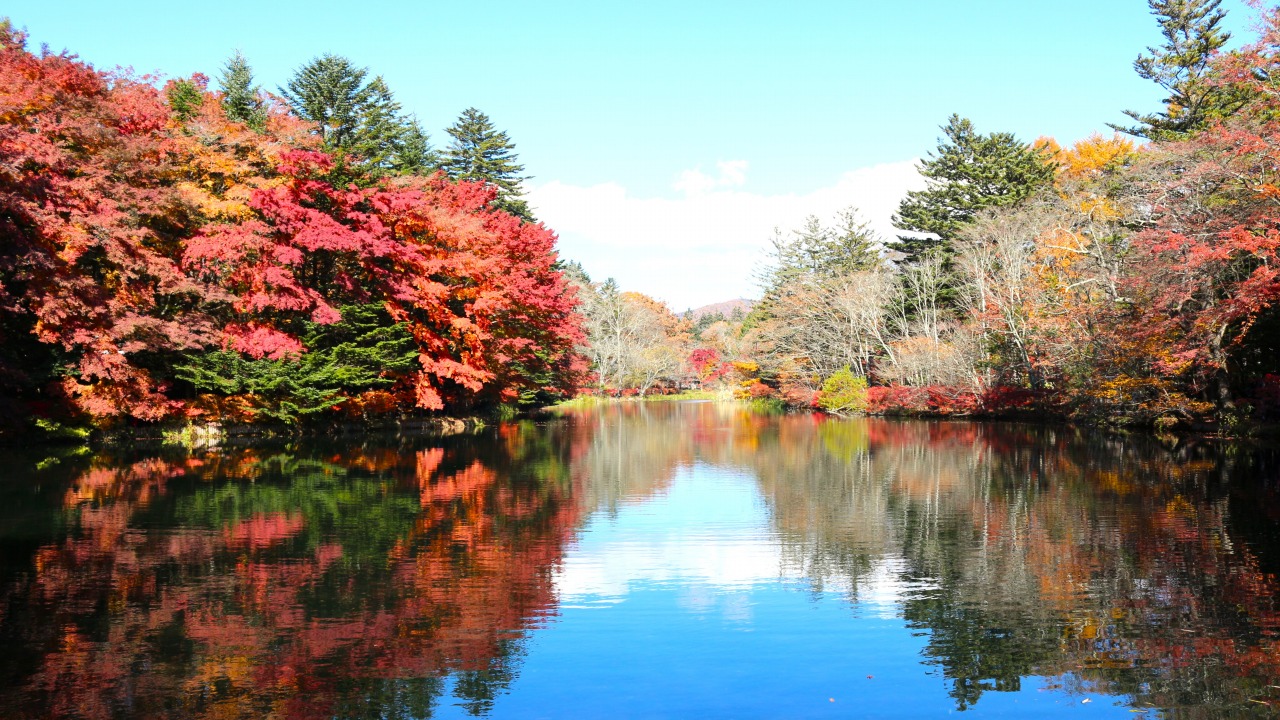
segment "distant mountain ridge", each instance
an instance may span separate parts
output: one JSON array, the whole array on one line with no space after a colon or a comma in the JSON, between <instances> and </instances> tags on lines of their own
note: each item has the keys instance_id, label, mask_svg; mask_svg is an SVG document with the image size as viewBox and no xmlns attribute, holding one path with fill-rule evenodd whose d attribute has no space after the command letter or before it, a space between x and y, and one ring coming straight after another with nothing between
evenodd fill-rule
<instances>
[{"instance_id":1,"label":"distant mountain ridge","mask_svg":"<svg viewBox=\"0 0 1280 720\"><path fill-rule=\"evenodd\" d=\"M681 314L682 317L696 321L700 318L707 315L721 314L726 318L730 317L734 310L740 309L743 315L748 314L757 301L751 299L740 298L711 304L688 310Z\"/></svg>"}]
</instances>

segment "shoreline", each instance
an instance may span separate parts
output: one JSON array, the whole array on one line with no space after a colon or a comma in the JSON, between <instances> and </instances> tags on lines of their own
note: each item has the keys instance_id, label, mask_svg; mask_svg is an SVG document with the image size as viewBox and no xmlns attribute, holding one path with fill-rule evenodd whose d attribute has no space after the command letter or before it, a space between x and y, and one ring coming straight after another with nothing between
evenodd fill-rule
<instances>
[{"instance_id":1,"label":"shoreline","mask_svg":"<svg viewBox=\"0 0 1280 720\"><path fill-rule=\"evenodd\" d=\"M386 437L446 437L478 433L496 421L478 416L441 416L360 421L349 420L293 426L213 423L174 425L135 426L106 429L61 426L54 423L39 424L42 430L0 438L0 447L45 446L76 446L103 449L141 445L160 445L212 451L220 447L322 438L349 439L367 436ZM1250 422L1240 426L1241 432L1228 434L1208 425L1163 429L1150 424L1082 420L1059 413L1033 408L964 413L950 413L924 410L916 412L834 412L814 407L787 405L778 398L744 399L713 391L697 391L674 394L625 397L585 395L523 413L518 417L538 419L563 412L616 404L688 402L710 402L739 405L761 413L815 413L836 418L874 418L894 420L1031 423L1118 435L1143 435L1172 445L1201 441L1251 443L1268 442L1280 437L1280 423Z\"/></svg>"},{"instance_id":2,"label":"shoreline","mask_svg":"<svg viewBox=\"0 0 1280 720\"><path fill-rule=\"evenodd\" d=\"M209 450L224 446L234 446L318 438L354 438L364 436L444 437L476 433L489 426L489 422L478 416L443 416L370 421L345 421L295 426L209 423L178 425L135 426L107 429L94 429L58 426L42 435L34 432L0 439L0 446L11 448L28 446L77 446L104 449L140 445L160 445Z\"/></svg>"},{"instance_id":3,"label":"shoreline","mask_svg":"<svg viewBox=\"0 0 1280 720\"><path fill-rule=\"evenodd\" d=\"M764 412L815 413L841 418L863 417L893 420L934 420L964 422L1008 422L1053 425L1079 430L1100 432L1115 435L1142 435L1170 444L1200 441L1254 443L1273 441L1280 437L1280 423L1252 421L1243 422L1238 433L1224 433L1208 423L1199 423L1187 426L1163 429L1152 423L1128 422L1123 417L1111 421L1074 418L1064 413L1037 408L990 410L967 413L951 413L927 410L912 411L840 413L808 406L788 405L779 398L760 399L736 398L711 391L697 391L668 395L652 395L645 397L611 397L596 395L583 395L539 411L545 413L558 409L582 409L610 403L632 403L690 401L705 401L736 404L752 407Z\"/></svg>"}]
</instances>

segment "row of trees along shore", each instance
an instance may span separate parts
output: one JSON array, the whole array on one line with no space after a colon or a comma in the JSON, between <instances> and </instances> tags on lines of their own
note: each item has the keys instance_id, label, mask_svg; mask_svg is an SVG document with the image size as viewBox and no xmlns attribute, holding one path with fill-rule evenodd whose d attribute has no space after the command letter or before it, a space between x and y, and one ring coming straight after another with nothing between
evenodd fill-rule
<instances>
[{"instance_id":1,"label":"row of trees along shore","mask_svg":"<svg viewBox=\"0 0 1280 720\"><path fill-rule=\"evenodd\" d=\"M937 147L919 165L926 187L907 194L893 220L904 235L888 243L872 234L851 208L827 224L816 218L774 242L770 263L761 275L764 297L745 318L698 323L606 284L587 284L585 311L599 390L636 394L696 381L747 396L842 411L950 415L1033 413L1164 427L1236 427L1253 419L1274 420L1280 413L1280 147L1280 8L1260 11L1258 39L1229 52L1219 0L1149 0L1165 42L1139 55L1134 69L1167 93L1162 112L1125 112L1131 122L1063 148L1047 137L1028 144L1007 133L980 133L967 118L950 117Z\"/></svg>"},{"instance_id":2,"label":"row of trees along shore","mask_svg":"<svg viewBox=\"0 0 1280 720\"><path fill-rule=\"evenodd\" d=\"M576 350L583 337L574 290L558 267L554 234L534 219L521 195L522 168L507 135L478 110L468 108L448 131L451 143L437 152L417 120L405 113L384 81L340 56L324 55L304 64L276 95L257 88L244 56L231 57L216 83L201 75L160 83L155 78L100 71L68 54L28 51L24 35L6 22L0 25L0 411L7 436L39 427L114 426L157 421L283 423L433 412L462 413L551 402L573 392L585 367Z\"/></svg>"},{"instance_id":3,"label":"row of trees along shore","mask_svg":"<svg viewBox=\"0 0 1280 720\"><path fill-rule=\"evenodd\" d=\"M1064 148L1046 137L1028 144L1007 133L981 133L964 117L950 117L938 145L919 165L926 187L905 197L894 220L904 235L891 242L872 234L853 209L776 237L760 300L745 316L680 317L653 299L588 279L580 267L557 259L554 234L535 219L521 192L522 171L510 139L477 109L464 110L440 151L383 80L344 58L326 54L306 63L275 95L256 87L248 61L236 53L214 82L201 75L168 81L98 70L66 53L31 52L8 22L0 26L0 372L0 411L6 436L36 427L174 422L301 422L425 413L462 413L547 404L585 388L626 395L700 384L788 404L857 412L964 415L1027 412L1162 426L1235 425L1280 414L1280 256L1280 71L1280 8L1260 11L1257 41L1229 51L1218 0L1149 0L1165 41L1140 55L1134 68L1168 95L1160 113L1127 112L1130 123Z\"/></svg>"}]
</instances>

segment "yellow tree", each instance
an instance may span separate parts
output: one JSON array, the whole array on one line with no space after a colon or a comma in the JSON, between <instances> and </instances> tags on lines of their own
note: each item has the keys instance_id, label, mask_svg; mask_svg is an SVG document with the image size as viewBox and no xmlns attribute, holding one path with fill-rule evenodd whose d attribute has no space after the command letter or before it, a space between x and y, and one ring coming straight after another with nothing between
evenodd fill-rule
<instances>
[{"instance_id":1,"label":"yellow tree","mask_svg":"<svg viewBox=\"0 0 1280 720\"><path fill-rule=\"evenodd\" d=\"M1040 139L1036 145L1055 162L1057 170L1054 188L1020 207L988 212L964 231L959 265L968 280L970 306L980 335L988 339L988 365L998 372L997 382L1039 388L1060 388L1063 380L1082 381L1096 364L1101 340L1109 331L1121 293L1128 233L1123 224L1129 212L1119 174L1137 158L1134 143L1118 136L1108 138L1095 134L1064 150L1052 139Z\"/></svg>"}]
</instances>

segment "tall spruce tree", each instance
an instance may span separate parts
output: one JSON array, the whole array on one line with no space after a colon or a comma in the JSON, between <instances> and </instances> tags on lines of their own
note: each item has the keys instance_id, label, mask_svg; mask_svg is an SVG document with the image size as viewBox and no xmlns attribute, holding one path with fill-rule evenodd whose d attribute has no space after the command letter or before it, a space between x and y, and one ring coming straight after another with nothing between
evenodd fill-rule
<instances>
[{"instance_id":1,"label":"tall spruce tree","mask_svg":"<svg viewBox=\"0 0 1280 720\"><path fill-rule=\"evenodd\" d=\"M404 128L397 139L392 166L396 173L402 175L428 175L440 168L440 158L430 142L430 138L415 118L410 118L404 121Z\"/></svg>"},{"instance_id":2,"label":"tall spruce tree","mask_svg":"<svg viewBox=\"0 0 1280 720\"><path fill-rule=\"evenodd\" d=\"M953 114L943 128L945 137L940 139L936 150L920 163L919 171L926 181L927 189L908 192L892 219L895 227L905 231L935 236L901 236L893 246L905 254L909 260L937 250L949 258L956 231L983 209L1016 204L1051 182L1055 173L1055 166L1046 154L1006 133L978 134L969 120Z\"/></svg>"},{"instance_id":3,"label":"tall spruce tree","mask_svg":"<svg viewBox=\"0 0 1280 720\"><path fill-rule=\"evenodd\" d=\"M881 264L882 260L880 252L882 244L874 231L867 222L862 219L857 209L852 206L839 212L836 217L835 225L830 228L831 244L834 251L833 256L837 259L839 271L843 273L870 270Z\"/></svg>"},{"instance_id":4,"label":"tall spruce tree","mask_svg":"<svg viewBox=\"0 0 1280 720\"><path fill-rule=\"evenodd\" d=\"M495 206L527 221L534 221L531 212L522 195L523 165L518 163L514 145L505 131L497 131L488 116L473 107L462 112L457 121L445 131L453 138L450 145L443 155L442 168L455 180L481 181L497 186L497 197L494 202Z\"/></svg>"},{"instance_id":5,"label":"tall spruce tree","mask_svg":"<svg viewBox=\"0 0 1280 720\"><path fill-rule=\"evenodd\" d=\"M266 113L259 88L254 85L252 71L246 59L241 52L237 51L225 64L219 80L219 84L223 94L222 105L227 118L242 123L256 130L264 129L266 122Z\"/></svg>"},{"instance_id":6,"label":"tall spruce tree","mask_svg":"<svg viewBox=\"0 0 1280 720\"><path fill-rule=\"evenodd\" d=\"M426 134L414 120L401 117L401 107L380 75L368 80L368 69L355 66L348 58L327 54L311 61L298 70L281 93L297 115L313 123L325 147L344 160L355 157L362 172L375 177L388 172L430 173L431 149Z\"/></svg>"},{"instance_id":7,"label":"tall spruce tree","mask_svg":"<svg viewBox=\"0 0 1280 720\"><path fill-rule=\"evenodd\" d=\"M282 95L297 115L315 124L321 140L330 147L339 149L349 147L358 128L364 104L369 102L370 91L365 80L367 70L353 65L348 59L330 53L315 59L298 69L286 86L279 89Z\"/></svg>"},{"instance_id":8,"label":"tall spruce tree","mask_svg":"<svg viewBox=\"0 0 1280 720\"><path fill-rule=\"evenodd\" d=\"M774 316L775 305L788 288L798 282L828 283L846 278L855 273L875 270L883 262L880 252L883 244L867 223L862 220L856 208L850 207L838 212L833 225L825 225L817 216L809 215L800 227L785 235L776 229L768 264L756 275L764 295L744 319L740 310L738 319L744 320L747 328L754 327Z\"/></svg>"},{"instance_id":9,"label":"tall spruce tree","mask_svg":"<svg viewBox=\"0 0 1280 720\"><path fill-rule=\"evenodd\" d=\"M822 278L833 278L872 269L881 263L879 252L880 243L867 223L861 220L857 210L851 207L839 212L834 224L826 227L817 216L808 216L801 227L791 232L790 238L779 233L774 237L771 261L762 278L767 293L772 292L785 283L800 276L812 276Z\"/></svg>"},{"instance_id":10,"label":"tall spruce tree","mask_svg":"<svg viewBox=\"0 0 1280 720\"><path fill-rule=\"evenodd\" d=\"M1165 43L1159 48L1147 47L1148 55L1139 55L1133 66L1140 77L1157 83L1167 94L1164 111L1146 114L1127 109L1124 113L1138 123L1131 126L1109 125L1114 129L1136 136L1156 140L1174 138L1197 130L1212 118L1230 115L1242 106L1244 99L1238 92L1211 82L1210 58L1230 39L1230 33L1220 27L1226 12L1219 7L1221 0L1147 0L1152 13L1157 17Z\"/></svg>"},{"instance_id":11,"label":"tall spruce tree","mask_svg":"<svg viewBox=\"0 0 1280 720\"><path fill-rule=\"evenodd\" d=\"M408 127L401 117L401 107L382 78L378 76L374 78L364 87L362 101L357 107L356 123L341 149L364 159L367 166L382 169L394 169L397 164L396 156Z\"/></svg>"}]
</instances>

